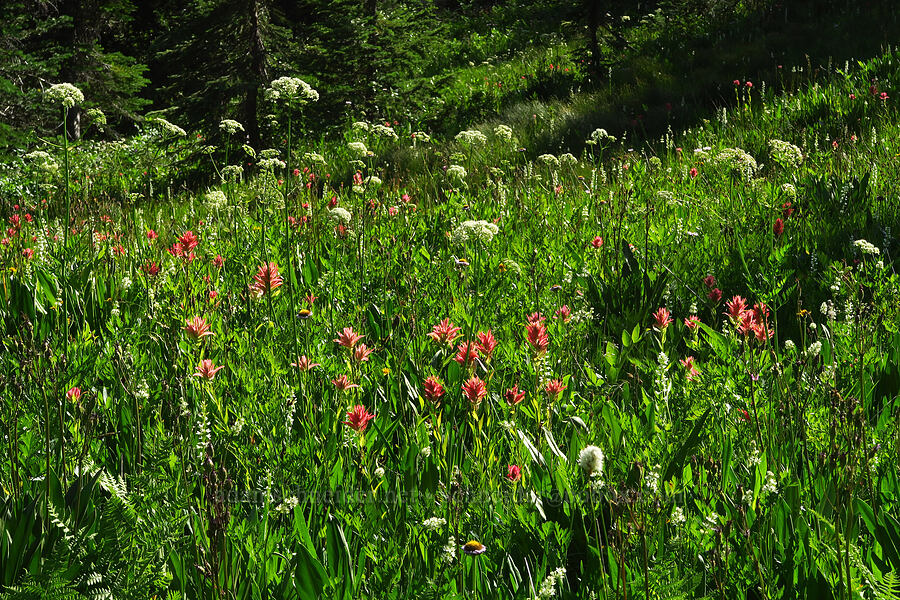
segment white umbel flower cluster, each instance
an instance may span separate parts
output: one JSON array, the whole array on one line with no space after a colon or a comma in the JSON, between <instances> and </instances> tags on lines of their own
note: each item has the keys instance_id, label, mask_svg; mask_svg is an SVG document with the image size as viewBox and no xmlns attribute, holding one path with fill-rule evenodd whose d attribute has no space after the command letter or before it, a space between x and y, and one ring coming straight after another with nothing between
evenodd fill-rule
<instances>
[{"instance_id":1,"label":"white umbel flower cluster","mask_svg":"<svg viewBox=\"0 0 900 600\"><path fill-rule=\"evenodd\" d=\"M223 208L227 203L227 198L224 192L220 190L211 190L205 194L204 199L206 204L209 208L214 210Z\"/></svg>"},{"instance_id":2,"label":"white umbel flower cluster","mask_svg":"<svg viewBox=\"0 0 900 600\"><path fill-rule=\"evenodd\" d=\"M513 136L513 130L508 126L503 124L499 124L494 128L493 132L496 137L501 140L508 142L512 140Z\"/></svg>"},{"instance_id":3,"label":"white umbel flower cluster","mask_svg":"<svg viewBox=\"0 0 900 600\"><path fill-rule=\"evenodd\" d=\"M786 169L796 169L803 163L803 154L800 148L786 141L775 139L771 139L768 144L771 159L776 163Z\"/></svg>"},{"instance_id":4,"label":"white umbel flower cluster","mask_svg":"<svg viewBox=\"0 0 900 600\"><path fill-rule=\"evenodd\" d=\"M182 137L186 135L186 131L182 128L161 117L153 117L150 122L154 126L155 126L160 133L178 137Z\"/></svg>"},{"instance_id":5,"label":"white umbel flower cluster","mask_svg":"<svg viewBox=\"0 0 900 600\"><path fill-rule=\"evenodd\" d=\"M859 239L853 242L853 246L860 250L863 254L875 256L880 255L880 250L878 247L864 239Z\"/></svg>"},{"instance_id":6,"label":"white umbel flower cluster","mask_svg":"<svg viewBox=\"0 0 900 600\"><path fill-rule=\"evenodd\" d=\"M462 182L466 179L467 175L465 168L459 165L450 165L447 169L446 174L448 179L460 182Z\"/></svg>"},{"instance_id":7,"label":"white umbel flower cluster","mask_svg":"<svg viewBox=\"0 0 900 600\"><path fill-rule=\"evenodd\" d=\"M325 157L320 154L311 152L307 152L303 154L303 161L310 164L318 164L324 166L326 163Z\"/></svg>"},{"instance_id":8,"label":"white umbel flower cluster","mask_svg":"<svg viewBox=\"0 0 900 600\"><path fill-rule=\"evenodd\" d=\"M237 121L230 119L225 119L221 121L219 126L221 130L230 135L232 135L240 131L240 132L244 131L243 125Z\"/></svg>"},{"instance_id":9,"label":"white umbel flower cluster","mask_svg":"<svg viewBox=\"0 0 900 600\"><path fill-rule=\"evenodd\" d=\"M723 166L729 169L733 172L742 175L748 179L759 169L756 160L749 154L745 151L739 148L727 148L722 150L715 156L714 161L718 165Z\"/></svg>"},{"instance_id":10,"label":"white umbel flower cluster","mask_svg":"<svg viewBox=\"0 0 900 600\"><path fill-rule=\"evenodd\" d=\"M30 162L39 170L48 173L53 174L58 171L58 164L48 152L38 150L29 153L24 156L25 159Z\"/></svg>"},{"instance_id":11,"label":"white umbel flower cluster","mask_svg":"<svg viewBox=\"0 0 900 600\"><path fill-rule=\"evenodd\" d=\"M558 158L551 154L543 154L537 157L537 161L542 163L550 168L557 168L560 166L560 162Z\"/></svg>"},{"instance_id":12,"label":"white umbel flower cluster","mask_svg":"<svg viewBox=\"0 0 900 600\"><path fill-rule=\"evenodd\" d=\"M603 145L607 143L614 143L618 140L615 136L611 136L604 128L598 128L593 131L585 142L588 145Z\"/></svg>"},{"instance_id":13,"label":"white umbel flower cluster","mask_svg":"<svg viewBox=\"0 0 900 600\"><path fill-rule=\"evenodd\" d=\"M446 519L439 517L432 517L425 520L422 524L425 529L432 532L437 531L443 528L446 524Z\"/></svg>"},{"instance_id":14,"label":"white umbel flower cluster","mask_svg":"<svg viewBox=\"0 0 900 600\"><path fill-rule=\"evenodd\" d=\"M76 87L69 83L61 83L51 86L45 93L45 97L51 102L59 103L68 110L76 105L84 101L84 94Z\"/></svg>"},{"instance_id":15,"label":"white umbel flower cluster","mask_svg":"<svg viewBox=\"0 0 900 600\"><path fill-rule=\"evenodd\" d=\"M282 100L292 103L304 104L311 101L318 101L319 97L319 93L303 80L293 77L282 77L273 81L270 86L266 91L266 96L271 100L275 101Z\"/></svg>"},{"instance_id":16,"label":"white umbel flower cluster","mask_svg":"<svg viewBox=\"0 0 900 600\"><path fill-rule=\"evenodd\" d=\"M349 211L341 207L336 207L329 210L329 214L332 219L341 223L349 224L351 220L351 215Z\"/></svg>"},{"instance_id":17,"label":"white umbel flower cluster","mask_svg":"<svg viewBox=\"0 0 900 600\"><path fill-rule=\"evenodd\" d=\"M499 230L498 225L482 220L470 220L462 223L455 228L451 235L451 242L456 245L461 245L467 242L476 240L484 244L490 243Z\"/></svg>"},{"instance_id":18,"label":"white umbel flower cluster","mask_svg":"<svg viewBox=\"0 0 900 600\"><path fill-rule=\"evenodd\" d=\"M483 146L486 144L487 140L486 136L480 131L476 130L466 130L458 133L455 137L456 141L469 146Z\"/></svg>"},{"instance_id":19,"label":"white umbel flower cluster","mask_svg":"<svg viewBox=\"0 0 900 600\"><path fill-rule=\"evenodd\" d=\"M365 158L368 154L368 150L366 146L363 142L348 142L347 147L354 156L356 158Z\"/></svg>"}]
</instances>

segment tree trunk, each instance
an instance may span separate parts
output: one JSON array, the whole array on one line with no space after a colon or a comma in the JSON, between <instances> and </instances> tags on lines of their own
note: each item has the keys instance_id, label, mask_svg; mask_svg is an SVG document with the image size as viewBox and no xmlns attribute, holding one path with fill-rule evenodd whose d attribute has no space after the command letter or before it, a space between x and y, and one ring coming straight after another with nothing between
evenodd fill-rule
<instances>
[{"instance_id":1,"label":"tree trunk","mask_svg":"<svg viewBox=\"0 0 900 600\"><path fill-rule=\"evenodd\" d=\"M72 38L72 57L69 67L66 71L67 79L76 86L89 91L91 82L91 74L96 46L99 41L102 23L101 22L100 0L72 0L66 4L66 11L72 18L73 27ZM81 122L82 110L79 106L69 111L66 125L67 131L71 139L79 139L81 135Z\"/></svg>"},{"instance_id":2,"label":"tree trunk","mask_svg":"<svg viewBox=\"0 0 900 600\"><path fill-rule=\"evenodd\" d=\"M250 56L251 60L251 70L249 74L246 94L244 102L244 120L250 144L256 148L260 147L261 139L258 116L258 109L259 95L261 86L268 82L268 77L266 63L266 50L260 24L260 8L258 0L250 0L248 4Z\"/></svg>"},{"instance_id":3,"label":"tree trunk","mask_svg":"<svg viewBox=\"0 0 900 600\"><path fill-rule=\"evenodd\" d=\"M601 2L598 0L584 0L584 8L586 13L589 37L589 49L591 53L591 66L596 76L600 76L600 50L597 31L601 23Z\"/></svg>"}]
</instances>

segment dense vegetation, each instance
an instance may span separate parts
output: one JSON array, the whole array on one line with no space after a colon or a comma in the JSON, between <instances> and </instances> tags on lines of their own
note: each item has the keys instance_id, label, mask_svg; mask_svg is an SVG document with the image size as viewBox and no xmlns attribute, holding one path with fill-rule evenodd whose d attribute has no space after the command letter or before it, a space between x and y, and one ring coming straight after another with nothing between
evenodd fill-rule
<instances>
[{"instance_id":1,"label":"dense vegetation","mask_svg":"<svg viewBox=\"0 0 900 600\"><path fill-rule=\"evenodd\" d=\"M900 278L897 273L900 50L882 44L898 31L898 16L887 1L863 8L836 3L619 2L594 15L591 2L501 4L73 1L54 4L22 0L0 26L4 163L0 172L0 420L5 458L0 463L0 598L900 598Z\"/></svg>"}]
</instances>

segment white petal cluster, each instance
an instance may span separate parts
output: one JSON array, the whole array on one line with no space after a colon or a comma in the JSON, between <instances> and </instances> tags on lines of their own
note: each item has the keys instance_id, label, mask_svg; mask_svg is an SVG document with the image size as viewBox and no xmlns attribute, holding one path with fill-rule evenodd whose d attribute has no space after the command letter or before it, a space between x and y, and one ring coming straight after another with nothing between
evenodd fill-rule
<instances>
[{"instance_id":1,"label":"white petal cluster","mask_svg":"<svg viewBox=\"0 0 900 600\"><path fill-rule=\"evenodd\" d=\"M329 214L332 219L341 223L349 224L351 220L351 215L349 211L341 207L336 207L329 210Z\"/></svg>"},{"instance_id":2,"label":"white petal cluster","mask_svg":"<svg viewBox=\"0 0 900 600\"><path fill-rule=\"evenodd\" d=\"M432 517L425 520L422 524L425 529L429 531L437 531L443 528L446 524L446 519L439 517Z\"/></svg>"},{"instance_id":3,"label":"white petal cluster","mask_svg":"<svg viewBox=\"0 0 900 600\"><path fill-rule=\"evenodd\" d=\"M864 239L859 239L853 242L853 246L859 249L863 254L870 255L880 255L880 250L878 247Z\"/></svg>"},{"instance_id":4,"label":"white petal cluster","mask_svg":"<svg viewBox=\"0 0 900 600\"><path fill-rule=\"evenodd\" d=\"M601 449L596 446L591 445L584 448L580 453L578 459L578 463L581 469L589 476L602 473L604 464L604 455Z\"/></svg>"},{"instance_id":5,"label":"white petal cluster","mask_svg":"<svg viewBox=\"0 0 900 600\"><path fill-rule=\"evenodd\" d=\"M513 133L512 129L508 125L500 124L495 127L493 132L495 136L499 139L507 142L511 141L513 137Z\"/></svg>"},{"instance_id":6,"label":"white petal cluster","mask_svg":"<svg viewBox=\"0 0 900 600\"><path fill-rule=\"evenodd\" d=\"M311 101L317 101L319 98L319 93L303 80L293 77L282 77L273 81L267 90L266 95L269 99L274 101L283 100L290 103L304 104Z\"/></svg>"},{"instance_id":7,"label":"white petal cluster","mask_svg":"<svg viewBox=\"0 0 900 600\"><path fill-rule=\"evenodd\" d=\"M363 142L348 142L347 147L351 152L355 158L365 158L368 154L368 150L366 146Z\"/></svg>"},{"instance_id":8,"label":"white petal cluster","mask_svg":"<svg viewBox=\"0 0 900 600\"><path fill-rule=\"evenodd\" d=\"M52 86L45 92L45 96L49 101L61 104L65 108L69 109L84 101L84 94L76 87L69 83L60 83Z\"/></svg>"},{"instance_id":9,"label":"white petal cluster","mask_svg":"<svg viewBox=\"0 0 900 600\"><path fill-rule=\"evenodd\" d=\"M469 220L462 223L455 228L451 235L451 244L460 245L470 241L478 241L484 244L490 243L499 230L498 225L482 220Z\"/></svg>"},{"instance_id":10,"label":"white petal cluster","mask_svg":"<svg viewBox=\"0 0 900 600\"><path fill-rule=\"evenodd\" d=\"M542 163L547 166L551 168L557 168L560 166L560 162L558 158L551 154L542 154L537 157L537 161Z\"/></svg>"},{"instance_id":11,"label":"white petal cluster","mask_svg":"<svg viewBox=\"0 0 900 600\"><path fill-rule=\"evenodd\" d=\"M171 135L171 136L182 137L186 135L186 131L182 128L161 117L155 117L151 120L151 124L155 126L161 133Z\"/></svg>"},{"instance_id":12,"label":"white petal cluster","mask_svg":"<svg viewBox=\"0 0 900 600\"><path fill-rule=\"evenodd\" d=\"M748 179L759 169L756 161L750 154L739 148L727 148L720 151L714 158L714 163L718 165L723 166L740 175Z\"/></svg>"},{"instance_id":13,"label":"white petal cluster","mask_svg":"<svg viewBox=\"0 0 900 600\"><path fill-rule=\"evenodd\" d=\"M459 182L464 182L467 176L465 168L459 165L450 165L447 169L446 174L448 179Z\"/></svg>"},{"instance_id":14,"label":"white petal cluster","mask_svg":"<svg viewBox=\"0 0 900 600\"><path fill-rule=\"evenodd\" d=\"M486 136L481 131L475 130L466 130L458 133L455 137L456 141L469 146L476 146L478 147L486 145L487 140Z\"/></svg>"},{"instance_id":15,"label":"white petal cluster","mask_svg":"<svg viewBox=\"0 0 900 600\"><path fill-rule=\"evenodd\" d=\"M58 164L48 152L38 150L29 153L24 156L26 160L34 164L35 167L40 170L49 173L56 173L58 170Z\"/></svg>"},{"instance_id":16,"label":"white petal cluster","mask_svg":"<svg viewBox=\"0 0 900 600\"><path fill-rule=\"evenodd\" d=\"M770 156L773 161L786 169L795 169L799 167L803 161L803 154L800 148L788 142L777 139L771 139L768 144L769 148Z\"/></svg>"},{"instance_id":17,"label":"white petal cluster","mask_svg":"<svg viewBox=\"0 0 900 600\"><path fill-rule=\"evenodd\" d=\"M226 120L222 120L219 126L221 130L230 135L232 135L240 131L244 131L243 125L237 121L229 119L224 119Z\"/></svg>"},{"instance_id":18,"label":"white petal cluster","mask_svg":"<svg viewBox=\"0 0 900 600\"><path fill-rule=\"evenodd\" d=\"M553 598L556 595L559 584L566 576L566 570L563 566L550 573L542 583L538 591L538 598L543 599Z\"/></svg>"}]
</instances>

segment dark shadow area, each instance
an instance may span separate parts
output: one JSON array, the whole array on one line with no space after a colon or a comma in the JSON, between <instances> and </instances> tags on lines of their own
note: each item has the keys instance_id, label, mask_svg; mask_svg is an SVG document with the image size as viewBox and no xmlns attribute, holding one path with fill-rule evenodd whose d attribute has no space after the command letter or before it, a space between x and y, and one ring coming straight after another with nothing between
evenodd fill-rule
<instances>
[{"instance_id":1,"label":"dark shadow area","mask_svg":"<svg viewBox=\"0 0 900 600\"><path fill-rule=\"evenodd\" d=\"M844 2L798 2L757 10L742 18L724 19L715 27L688 29L683 20L672 20L659 35L629 49L601 80L587 81L582 92L560 102L538 87L528 91L532 98L509 98L495 119L521 130L538 115L539 122L529 143L524 144L533 155L567 149L574 152L581 148L588 133L601 126L616 136L626 132L634 148L643 142L653 146L670 128L675 131L691 128L712 117L716 108L736 104L737 95L733 81L753 82L755 97L764 89L788 93L810 83L840 76L838 70L875 56L900 39L900 14L894 1L878 0L861 5ZM882 82L882 90L892 94L891 82Z\"/></svg>"}]
</instances>

